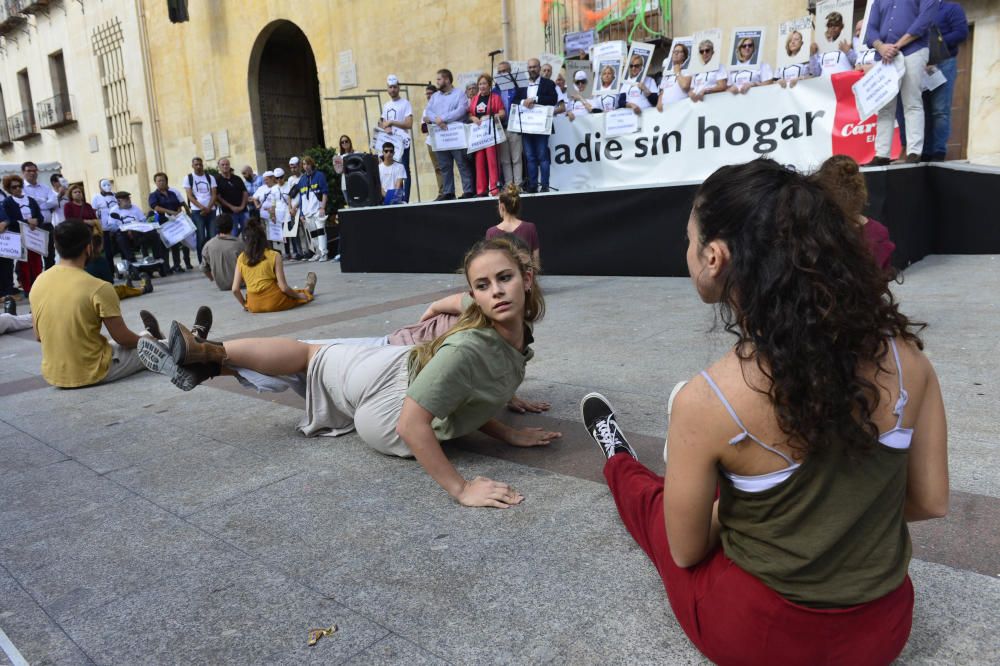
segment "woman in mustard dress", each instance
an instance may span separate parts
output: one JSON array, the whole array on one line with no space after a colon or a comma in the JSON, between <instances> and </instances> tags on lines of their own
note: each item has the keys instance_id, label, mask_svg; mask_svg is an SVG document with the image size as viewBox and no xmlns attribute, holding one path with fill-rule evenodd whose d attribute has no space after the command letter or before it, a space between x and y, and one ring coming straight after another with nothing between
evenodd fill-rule
<instances>
[{"instance_id":1,"label":"woman in mustard dress","mask_svg":"<svg viewBox=\"0 0 1000 666\"><path fill-rule=\"evenodd\" d=\"M284 272L281 254L271 249L268 245L265 226L258 216L249 220L243 235L245 250L238 257L233 280L232 293L246 312L259 313L284 311L304 304L313 300L317 278L314 272L307 273L305 289L294 289L288 286ZM245 282L247 293L245 299L242 290Z\"/></svg>"}]
</instances>

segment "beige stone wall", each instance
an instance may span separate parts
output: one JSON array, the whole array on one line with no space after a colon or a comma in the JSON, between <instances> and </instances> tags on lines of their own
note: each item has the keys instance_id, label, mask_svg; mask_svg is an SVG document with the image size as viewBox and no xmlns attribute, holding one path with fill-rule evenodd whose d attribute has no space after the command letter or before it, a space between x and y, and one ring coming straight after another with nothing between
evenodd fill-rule
<instances>
[{"instance_id":1,"label":"beige stone wall","mask_svg":"<svg viewBox=\"0 0 1000 666\"><path fill-rule=\"evenodd\" d=\"M128 95L128 105L134 119L146 119L148 113L142 53L135 0L105 0L86 3L86 12L77 1L55 3L46 14L30 17L25 31L6 35L0 55L0 86L3 92L6 118L22 110L16 73L27 67L34 104L54 95L48 60L49 54L63 50L69 92L73 97L73 110L77 123L53 130L41 130L39 137L0 149L0 162L17 163L27 160L42 162L62 162L64 175L71 180L83 180L88 197L96 193L98 179L111 175L111 160L108 148L108 133L97 62L93 54L91 37L94 28L116 17L121 21L123 32ZM142 191L136 175L132 174L117 178L118 187L136 192ZM97 152L91 152L91 140L96 140ZM153 141L145 126L147 146Z\"/></svg>"},{"instance_id":2,"label":"beige stone wall","mask_svg":"<svg viewBox=\"0 0 1000 666\"><path fill-rule=\"evenodd\" d=\"M969 117L968 159L974 163L1000 165L1000 3L995 0L974 0L961 3L974 27Z\"/></svg>"}]
</instances>

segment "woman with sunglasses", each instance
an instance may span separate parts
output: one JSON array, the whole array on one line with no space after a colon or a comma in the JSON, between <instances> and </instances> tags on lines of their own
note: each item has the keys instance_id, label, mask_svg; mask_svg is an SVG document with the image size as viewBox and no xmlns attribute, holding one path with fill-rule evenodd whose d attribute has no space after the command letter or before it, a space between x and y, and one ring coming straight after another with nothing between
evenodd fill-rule
<instances>
[{"instance_id":1,"label":"woman with sunglasses","mask_svg":"<svg viewBox=\"0 0 1000 666\"><path fill-rule=\"evenodd\" d=\"M699 72L692 77L689 96L692 101L699 102L703 100L705 95L720 92L727 88L726 68L720 63L716 69ZM715 44L709 39L703 39L698 46L698 55L703 65L707 65L715 56Z\"/></svg>"},{"instance_id":2,"label":"woman with sunglasses","mask_svg":"<svg viewBox=\"0 0 1000 666\"><path fill-rule=\"evenodd\" d=\"M757 45L753 37L742 37L738 42L728 74L727 83L729 92L736 94L746 94L750 88L773 83L774 77L771 67L766 63L758 63L756 57Z\"/></svg>"},{"instance_id":3,"label":"woman with sunglasses","mask_svg":"<svg viewBox=\"0 0 1000 666\"><path fill-rule=\"evenodd\" d=\"M9 194L0 205L0 233L8 231L19 234L22 230L22 223L32 230L38 229L43 218L41 209L36 200L24 193L24 182L21 176L12 174L4 177L2 182L4 191ZM41 255L31 251L26 251L27 261L17 261L16 268L24 296L28 296L33 283L43 270ZM15 295L16 291L13 285L12 259L0 259L0 296Z\"/></svg>"},{"instance_id":4,"label":"woman with sunglasses","mask_svg":"<svg viewBox=\"0 0 1000 666\"><path fill-rule=\"evenodd\" d=\"M640 115L644 109L653 108L657 103L657 87L653 77L642 78L643 70L646 63L645 59L639 55L633 55L630 59L627 70L623 80L624 85L618 97L618 108L631 108L636 115Z\"/></svg>"},{"instance_id":5,"label":"woman with sunglasses","mask_svg":"<svg viewBox=\"0 0 1000 666\"><path fill-rule=\"evenodd\" d=\"M686 44L678 42L673 45L669 59L665 59L663 65L663 72L656 107L661 113L665 105L671 105L686 98L692 82L691 78L683 67L690 57L690 51Z\"/></svg>"},{"instance_id":6,"label":"woman with sunglasses","mask_svg":"<svg viewBox=\"0 0 1000 666\"><path fill-rule=\"evenodd\" d=\"M594 112L592 101L584 96L588 81L587 71L579 70L574 75L574 90L567 93L566 114L567 119L571 122L575 120L576 114L588 114Z\"/></svg>"}]
</instances>

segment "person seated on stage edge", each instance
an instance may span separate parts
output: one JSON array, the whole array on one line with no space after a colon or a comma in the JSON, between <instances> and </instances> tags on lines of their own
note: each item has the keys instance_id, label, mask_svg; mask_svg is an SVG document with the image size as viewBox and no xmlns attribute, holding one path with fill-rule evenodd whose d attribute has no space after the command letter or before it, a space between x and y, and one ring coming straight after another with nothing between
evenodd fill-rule
<instances>
[{"instance_id":1,"label":"person seated on stage edge","mask_svg":"<svg viewBox=\"0 0 1000 666\"><path fill-rule=\"evenodd\" d=\"M406 172L402 164L395 161L395 146L389 142L384 142L382 149L382 158L379 163L378 167L381 186L381 192L384 206L404 203Z\"/></svg>"},{"instance_id":2,"label":"person seated on stage edge","mask_svg":"<svg viewBox=\"0 0 1000 666\"><path fill-rule=\"evenodd\" d=\"M747 65L752 63L757 48L753 38L745 37L738 42L736 56L737 62L728 69L727 84L729 92L736 94L746 94L750 88L763 85L769 85L773 83L775 77L769 64L761 62L756 69L748 69Z\"/></svg>"},{"instance_id":3,"label":"person seated on stage edge","mask_svg":"<svg viewBox=\"0 0 1000 666\"><path fill-rule=\"evenodd\" d=\"M583 398L583 419L608 458L603 470L622 521L658 569L677 620L697 649L716 664L888 664L902 652L910 630L915 593L907 572L912 550L906 522L942 517L948 509L947 433L940 384L916 334L924 327L901 313L882 273L842 208L817 181L766 159L719 169L700 186L688 224L687 262L695 289L704 302L716 304L725 329L738 337L733 349L674 393L665 451L666 473L663 479L638 462L606 400L595 393Z\"/></svg>"},{"instance_id":4,"label":"person seated on stage edge","mask_svg":"<svg viewBox=\"0 0 1000 666\"><path fill-rule=\"evenodd\" d=\"M245 249L238 257L233 277L231 289L234 296L244 310L253 313L279 312L297 307L314 300L316 274L312 272L307 273L305 289L294 289L289 287L284 273L282 255L269 247L265 223L255 214L248 222L243 234ZM245 299L242 290L245 282L247 293Z\"/></svg>"},{"instance_id":5,"label":"person seated on stage edge","mask_svg":"<svg viewBox=\"0 0 1000 666\"><path fill-rule=\"evenodd\" d=\"M536 275L540 270L540 245L536 226L532 223L519 219L521 208L520 189L514 184L510 184L499 194L497 208L501 219L500 223L489 228L486 233L486 239L492 239L507 234L511 234L524 243L528 251Z\"/></svg>"},{"instance_id":6,"label":"person seated on stage edge","mask_svg":"<svg viewBox=\"0 0 1000 666\"><path fill-rule=\"evenodd\" d=\"M682 69L683 65L690 57L689 50L686 44L678 42L672 48L670 57L663 62L663 70L656 107L659 111L663 111L664 105L668 106L687 98L692 82L692 77L688 75L687 70Z\"/></svg>"},{"instance_id":7,"label":"person seated on stage edge","mask_svg":"<svg viewBox=\"0 0 1000 666\"><path fill-rule=\"evenodd\" d=\"M515 430L492 418L513 395L524 376L525 366L532 356L531 323L542 319L545 303L529 266L524 264L511 242L501 239L479 241L465 256L464 271L474 303L463 312L456 325L431 343L414 346L313 345L289 339L271 338L227 341L221 345L201 341L176 322L171 326L170 345L152 340L146 345L148 366L173 377L174 384L188 389L227 366L238 366L271 375L291 375L307 371L306 415L297 428L308 436L345 434L354 430L372 448L384 454L416 458L432 478L462 505L504 508L520 503L524 497L507 484L480 477L466 481L448 460L440 443L478 430L516 446L544 446L561 433L529 429ZM176 364L170 350L176 350Z\"/></svg>"},{"instance_id":8,"label":"person seated on stage edge","mask_svg":"<svg viewBox=\"0 0 1000 666\"><path fill-rule=\"evenodd\" d=\"M103 253L103 234L96 234L93 239L94 248L90 259L84 267L85 271L92 276L112 284L115 292L120 300L147 294L153 292L153 283L150 277L142 278L140 287L134 287L131 275L127 275L125 284L114 284L114 273L110 264ZM87 225L94 229L93 225Z\"/></svg>"},{"instance_id":9,"label":"person seated on stage edge","mask_svg":"<svg viewBox=\"0 0 1000 666\"><path fill-rule=\"evenodd\" d=\"M566 96L566 116L569 121L574 121L577 114L588 114L595 111L591 100L583 96L583 92L586 88L588 81L587 71L579 70L574 73L574 91L570 91Z\"/></svg>"},{"instance_id":10,"label":"person seated on stage edge","mask_svg":"<svg viewBox=\"0 0 1000 666\"><path fill-rule=\"evenodd\" d=\"M232 289L238 258L245 249L243 241L232 235L233 225L233 219L231 215L225 213L218 216L217 225L217 235L206 243L203 249L203 256L202 271L207 279L214 282L220 291L224 291Z\"/></svg>"},{"instance_id":11,"label":"person seated on stage edge","mask_svg":"<svg viewBox=\"0 0 1000 666\"><path fill-rule=\"evenodd\" d=\"M802 62L777 68L774 72L774 78L782 88L793 88L799 80L813 78L813 65L809 62ZM800 52L803 47L803 35L797 30L793 30L786 39L785 44L786 53L790 56L794 56Z\"/></svg>"},{"instance_id":12,"label":"person seated on stage edge","mask_svg":"<svg viewBox=\"0 0 1000 666\"><path fill-rule=\"evenodd\" d=\"M478 92L470 102L469 109L470 120L477 126L481 125L483 119L497 117L498 125L506 116L504 106L499 94L493 92L493 78L488 74L481 74L477 80ZM500 181L500 172L497 162L497 146L489 146L474 153L475 165L475 176L477 196L495 196L498 192L497 185Z\"/></svg>"},{"instance_id":13,"label":"person seated on stage edge","mask_svg":"<svg viewBox=\"0 0 1000 666\"><path fill-rule=\"evenodd\" d=\"M724 91L727 87L727 76L725 66L720 63L717 69L705 72L700 72L693 75L690 90L688 94L690 99L695 102L701 102L706 95ZM705 38L698 46L698 53L704 65L710 62L714 56L715 50L714 42Z\"/></svg>"},{"instance_id":14,"label":"person seated on stage edge","mask_svg":"<svg viewBox=\"0 0 1000 666\"><path fill-rule=\"evenodd\" d=\"M602 87L606 91L602 93L595 92L588 105L589 108L592 113L599 113L611 111L618 108L619 95L614 94L609 88L614 82L617 75L615 68L609 65L604 65L599 72Z\"/></svg>"},{"instance_id":15,"label":"person seated on stage edge","mask_svg":"<svg viewBox=\"0 0 1000 666\"><path fill-rule=\"evenodd\" d=\"M140 336L130 330L122 318L119 299L110 283L86 273L84 268L95 252L92 228L80 219L64 221L54 229L54 243L60 259L55 266L41 275L36 281L30 297L36 339L42 344L41 374L50 385L63 388L73 388L113 382L145 369L135 349ZM101 333L102 324L115 342L111 345Z\"/></svg>"},{"instance_id":16,"label":"person seated on stage edge","mask_svg":"<svg viewBox=\"0 0 1000 666\"><path fill-rule=\"evenodd\" d=\"M877 266L885 272L890 279L893 277L892 254L896 246L891 240L888 229L881 223L865 215L864 210L868 203L868 193L864 176L860 172L858 164L852 157L845 155L835 155L825 160L816 174L817 179L841 204L844 208L849 220L858 226Z\"/></svg>"},{"instance_id":17,"label":"person seated on stage edge","mask_svg":"<svg viewBox=\"0 0 1000 666\"><path fill-rule=\"evenodd\" d=\"M647 77L642 81L637 80L642 71L644 64L643 56L633 55L629 64L625 82L618 96L617 108L631 108L636 115L641 115L642 111L656 106L658 99L657 85L652 77Z\"/></svg>"}]
</instances>

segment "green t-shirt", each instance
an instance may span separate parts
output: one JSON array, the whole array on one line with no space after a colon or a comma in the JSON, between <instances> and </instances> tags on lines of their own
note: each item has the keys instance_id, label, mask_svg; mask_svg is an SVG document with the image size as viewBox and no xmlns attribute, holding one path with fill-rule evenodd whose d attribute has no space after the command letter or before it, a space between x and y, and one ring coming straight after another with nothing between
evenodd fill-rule
<instances>
[{"instance_id":1,"label":"green t-shirt","mask_svg":"<svg viewBox=\"0 0 1000 666\"><path fill-rule=\"evenodd\" d=\"M406 395L434 415L431 425L439 441L457 438L478 429L496 414L514 394L524 377L526 363L534 354L527 346L523 354L505 341L494 328L465 330L449 337L417 377L412 378ZM530 335L526 339L526 344L531 342Z\"/></svg>"}]
</instances>

